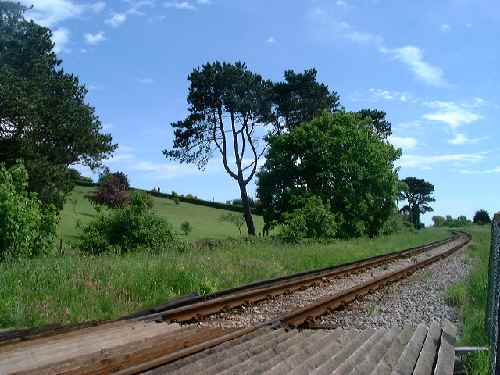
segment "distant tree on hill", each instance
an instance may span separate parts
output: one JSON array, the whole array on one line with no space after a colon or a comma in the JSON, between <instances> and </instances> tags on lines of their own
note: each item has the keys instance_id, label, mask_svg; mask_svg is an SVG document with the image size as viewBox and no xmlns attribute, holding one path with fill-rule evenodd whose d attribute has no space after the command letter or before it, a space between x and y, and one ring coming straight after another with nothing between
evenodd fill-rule
<instances>
[{"instance_id":1,"label":"distant tree on hill","mask_svg":"<svg viewBox=\"0 0 500 375\"><path fill-rule=\"evenodd\" d=\"M446 222L446 218L442 216L432 216L433 224L436 227L440 227L445 226Z\"/></svg>"},{"instance_id":2,"label":"distant tree on hill","mask_svg":"<svg viewBox=\"0 0 500 375\"><path fill-rule=\"evenodd\" d=\"M401 210L402 212L407 214L411 223L419 230L421 222L420 219L420 215L428 212L432 212L433 208L428 204L436 200L431 196L434 191L434 185L422 179L419 179L415 177L408 177L403 180L405 187L399 195L399 200L408 202Z\"/></svg>"},{"instance_id":3,"label":"distant tree on hill","mask_svg":"<svg viewBox=\"0 0 500 375\"><path fill-rule=\"evenodd\" d=\"M484 209L480 209L474 214L473 221L476 224L482 225L491 223L491 219L489 213L485 210Z\"/></svg>"},{"instance_id":4,"label":"distant tree on hill","mask_svg":"<svg viewBox=\"0 0 500 375\"><path fill-rule=\"evenodd\" d=\"M111 135L102 133L102 127L93 107L87 104L85 98L87 91L76 76L66 73L61 66L62 62L55 54L50 30L24 18L27 8L15 2L0 0L0 161L8 167L15 165L17 160L22 159L29 175L28 191L37 192L40 200L45 203L53 203L61 208L66 194L72 189L74 182L67 167L78 163L94 168L100 165L101 161L110 155L116 146L112 144Z\"/></svg>"},{"instance_id":5,"label":"distant tree on hill","mask_svg":"<svg viewBox=\"0 0 500 375\"><path fill-rule=\"evenodd\" d=\"M93 202L94 204L106 206L110 208L122 208L126 206L130 203L129 184L126 174L122 172L116 172L112 173L108 170L100 175L96 192L88 198Z\"/></svg>"}]
</instances>

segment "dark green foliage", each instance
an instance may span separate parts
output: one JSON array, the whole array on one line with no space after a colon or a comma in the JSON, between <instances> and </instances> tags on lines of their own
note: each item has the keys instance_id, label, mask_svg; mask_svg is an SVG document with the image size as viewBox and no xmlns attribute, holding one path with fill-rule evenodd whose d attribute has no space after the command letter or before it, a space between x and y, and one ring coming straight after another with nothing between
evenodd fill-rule
<instances>
[{"instance_id":1,"label":"dark green foliage","mask_svg":"<svg viewBox=\"0 0 500 375\"><path fill-rule=\"evenodd\" d=\"M274 124L276 131L279 133L286 129L292 129L301 124L312 120L324 112L335 112L339 110L339 97L335 91L330 92L327 85L320 83L316 80L317 73L316 69L310 69L298 74L292 70L285 71L283 82L273 83L271 91L271 101L273 106L273 110L270 114L271 118L270 122Z\"/></svg>"},{"instance_id":2,"label":"dark green foliage","mask_svg":"<svg viewBox=\"0 0 500 375\"><path fill-rule=\"evenodd\" d=\"M187 221L181 223L180 228L182 233L186 236L191 232L193 228L192 228L191 224Z\"/></svg>"},{"instance_id":3,"label":"dark green foliage","mask_svg":"<svg viewBox=\"0 0 500 375\"><path fill-rule=\"evenodd\" d=\"M29 173L28 190L37 192L39 199L46 203L52 203L61 208L66 194L71 191L74 182L68 169L71 165L78 163L94 168L115 149L109 134L101 134L102 126L93 108L84 101L87 91L75 75L66 73L61 66L61 62L53 51L52 33L49 29L25 20L23 15L26 8L11 2L0 1L0 161L9 166L15 165L17 159L22 159Z\"/></svg>"},{"instance_id":4,"label":"dark green foliage","mask_svg":"<svg viewBox=\"0 0 500 375\"><path fill-rule=\"evenodd\" d=\"M368 125L367 120L354 113L339 112L334 114L325 114L286 133L268 136L269 149L266 158L266 162L258 175L258 196L262 204L266 230L276 224L284 222L285 214L302 207L296 207L296 198L315 195L321 198L325 205L329 202L337 223L336 237L346 238L364 235L374 236L379 232L383 224L393 212L398 191L398 183L394 162L400 156L400 152L376 135Z\"/></svg>"},{"instance_id":5,"label":"dark green foliage","mask_svg":"<svg viewBox=\"0 0 500 375\"><path fill-rule=\"evenodd\" d=\"M28 176L26 169L20 162L8 169L0 163L0 260L49 254L53 253L58 217L54 206L43 206L36 194L27 192Z\"/></svg>"},{"instance_id":6,"label":"dark green foliage","mask_svg":"<svg viewBox=\"0 0 500 375\"><path fill-rule=\"evenodd\" d=\"M132 192L129 207L113 210L104 210L91 222L83 228L79 242L79 247L82 251L93 254L100 254L109 252L120 254L142 250L156 252L167 249L174 244L174 231L170 224L153 212L144 193Z\"/></svg>"},{"instance_id":7,"label":"dark green foliage","mask_svg":"<svg viewBox=\"0 0 500 375\"><path fill-rule=\"evenodd\" d=\"M318 239L324 239L333 238L336 233L337 226L334 214L332 214L329 205L325 205L319 197L315 196L299 199L302 201L295 204L301 207L290 213L284 213L284 221L280 231L281 237L290 242L297 242L301 239L305 238Z\"/></svg>"},{"instance_id":8,"label":"dark green foliage","mask_svg":"<svg viewBox=\"0 0 500 375\"><path fill-rule=\"evenodd\" d=\"M128 205L130 201L129 186L128 180L125 174L121 172L109 173L111 172L107 171L100 175L96 191L93 195L89 197L92 203L99 205L107 206L109 208L122 208Z\"/></svg>"},{"instance_id":9,"label":"dark green foliage","mask_svg":"<svg viewBox=\"0 0 500 375\"><path fill-rule=\"evenodd\" d=\"M392 213L387 220L383 225L381 229L380 234L384 235L388 235L401 232L408 231L414 231L414 226L409 222L405 216L404 216L395 208Z\"/></svg>"},{"instance_id":10,"label":"dark green foliage","mask_svg":"<svg viewBox=\"0 0 500 375\"><path fill-rule=\"evenodd\" d=\"M399 195L399 200L408 202L401 210L402 213L407 216L417 229L421 228L420 215L428 212L432 212L433 208L428 204L436 200L431 196L434 191L434 185L422 179L419 179L415 177L408 177L403 180L404 186Z\"/></svg>"},{"instance_id":11,"label":"dark green foliage","mask_svg":"<svg viewBox=\"0 0 500 375\"><path fill-rule=\"evenodd\" d=\"M463 227L468 225L472 222L465 217L467 216L462 215L457 217L457 219L452 219L454 218L450 215L445 216L447 217L439 216L435 216L432 218L435 227Z\"/></svg>"},{"instance_id":12,"label":"dark green foliage","mask_svg":"<svg viewBox=\"0 0 500 375\"><path fill-rule=\"evenodd\" d=\"M489 214L486 210L482 209L480 209L474 214L473 221L476 224L482 225L491 223L491 219Z\"/></svg>"},{"instance_id":13,"label":"dark green foliage","mask_svg":"<svg viewBox=\"0 0 500 375\"><path fill-rule=\"evenodd\" d=\"M441 227L445 226L446 222L446 218L442 216L432 216L433 224L436 227Z\"/></svg>"},{"instance_id":14,"label":"dark green foliage","mask_svg":"<svg viewBox=\"0 0 500 375\"><path fill-rule=\"evenodd\" d=\"M80 172L77 170L69 167L68 172L69 177L74 184L82 186L94 186L95 184L91 178L90 177L82 176Z\"/></svg>"},{"instance_id":15,"label":"dark green foliage","mask_svg":"<svg viewBox=\"0 0 500 375\"><path fill-rule=\"evenodd\" d=\"M220 221L225 222L232 224L236 226L241 236L241 230L245 222L243 215L234 213L226 213L228 214L221 215L219 219Z\"/></svg>"},{"instance_id":16,"label":"dark green foliage","mask_svg":"<svg viewBox=\"0 0 500 375\"><path fill-rule=\"evenodd\" d=\"M372 128L375 133L383 139L386 139L392 134L391 123L385 119L386 113L383 111L372 109L362 109L359 113L363 119L368 119L370 127Z\"/></svg>"}]
</instances>

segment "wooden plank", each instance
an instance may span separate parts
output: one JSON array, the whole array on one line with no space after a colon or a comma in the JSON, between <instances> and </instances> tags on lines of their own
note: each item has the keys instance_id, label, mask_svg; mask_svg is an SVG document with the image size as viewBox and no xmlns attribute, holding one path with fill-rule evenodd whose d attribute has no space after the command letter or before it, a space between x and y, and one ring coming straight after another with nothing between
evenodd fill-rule
<instances>
[{"instance_id":1,"label":"wooden plank","mask_svg":"<svg viewBox=\"0 0 500 375\"><path fill-rule=\"evenodd\" d=\"M434 371L434 375L448 375L453 374L454 368L455 355L454 351L454 347L456 339L457 329L450 321L444 320L443 325L440 341L440 345L436 365Z\"/></svg>"}]
</instances>

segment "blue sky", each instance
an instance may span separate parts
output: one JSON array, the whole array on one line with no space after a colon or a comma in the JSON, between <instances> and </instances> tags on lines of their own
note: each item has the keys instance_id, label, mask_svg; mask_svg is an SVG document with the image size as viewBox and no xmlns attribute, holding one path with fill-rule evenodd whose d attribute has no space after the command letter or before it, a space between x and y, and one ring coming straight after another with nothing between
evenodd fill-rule
<instances>
[{"instance_id":1,"label":"blue sky","mask_svg":"<svg viewBox=\"0 0 500 375\"><path fill-rule=\"evenodd\" d=\"M237 185L225 173L216 159L204 171L165 160L161 151L173 143L170 122L182 119L186 113L187 75L195 67L212 60L245 61L251 69L270 79L280 80L285 69L303 70L315 66L320 80L339 93L342 105L349 111L368 107L385 110L393 126L392 144L402 148L400 177L415 176L428 180L435 185L435 212L425 217L427 224L433 214L466 215L470 218L476 209L485 207L490 213L499 209L494 193L500 181L500 147L497 142L500 133L497 122L500 114L500 50L497 45L500 34L500 3L495 0L397 0L240 0L124 0L102 1L52 0L21 0L34 6L30 16L53 30L56 47L65 69L78 75L89 89L88 100L96 109L106 130L111 132L120 149L107 164L111 169L126 171L133 185L149 189L158 185L162 191L173 191L221 201L239 197Z\"/></svg>"}]
</instances>

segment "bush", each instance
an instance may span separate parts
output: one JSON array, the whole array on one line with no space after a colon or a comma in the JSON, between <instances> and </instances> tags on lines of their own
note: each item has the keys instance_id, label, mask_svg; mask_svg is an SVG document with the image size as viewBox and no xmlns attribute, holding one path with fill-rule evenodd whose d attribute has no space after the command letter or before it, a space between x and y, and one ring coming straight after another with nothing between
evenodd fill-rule
<instances>
[{"instance_id":1,"label":"bush","mask_svg":"<svg viewBox=\"0 0 500 375\"><path fill-rule=\"evenodd\" d=\"M54 249L58 216L55 207L51 205L44 207L35 193L27 193L28 175L26 168L19 162L9 169L0 164L0 260L15 258L30 257L52 253Z\"/></svg>"},{"instance_id":2,"label":"bush","mask_svg":"<svg viewBox=\"0 0 500 375\"><path fill-rule=\"evenodd\" d=\"M280 234L286 241L293 242L297 242L301 239L306 238L319 239L332 238L335 236L337 228L335 217L331 212L329 207L322 202L321 198L316 196L312 196L304 200L303 207L295 210L291 213L286 213L284 223L281 228Z\"/></svg>"},{"instance_id":3,"label":"bush","mask_svg":"<svg viewBox=\"0 0 500 375\"><path fill-rule=\"evenodd\" d=\"M120 172L111 173L107 172L99 177L98 187L96 192L89 198L94 204L107 206L109 208L122 208L126 206L130 203L129 185L127 177L124 173Z\"/></svg>"},{"instance_id":4,"label":"bush","mask_svg":"<svg viewBox=\"0 0 500 375\"><path fill-rule=\"evenodd\" d=\"M131 194L130 206L116 210L107 210L100 212L94 220L83 228L79 243L79 247L82 251L94 254L99 254L110 252L121 254L143 250L158 252L173 245L175 241L174 236L174 232L170 224L165 220L154 213L144 193L139 193L135 192Z\"/></svg>"},{"instance_id":5,"label":"bush","mask_svg":"<svg viewBox=\"0 0 500 375\"><path fill-rule=\"evenodd\" d=\"M475 214L473 218L473 222L476 224L483 225L491 223L491 219L488 212L486 210L482 209L479 209Z\"/></svg>"},{"instance_id":6,"label":"bush","mask_svg":"<svg viewBox=\"0 0 500 375\"><path fill-rule=\"evenodd\" d=\"M393 213L383 225L380 234L385 235L389 235L395 233L406 231L414 231L415 229L414 225L403 215L397 211L394 211Z\"/></svg>"},{"instance_id":7,"label":"bush","mask_svg":"<svg viewBox=\"0 0 500 375\"><path fill-rule=\"evenodd\" d=\"M181 224L180 228L183 234L186 236L192 231L192 227L190 223L187 221L186 221Z\"/></svg>"}]
</instances>

